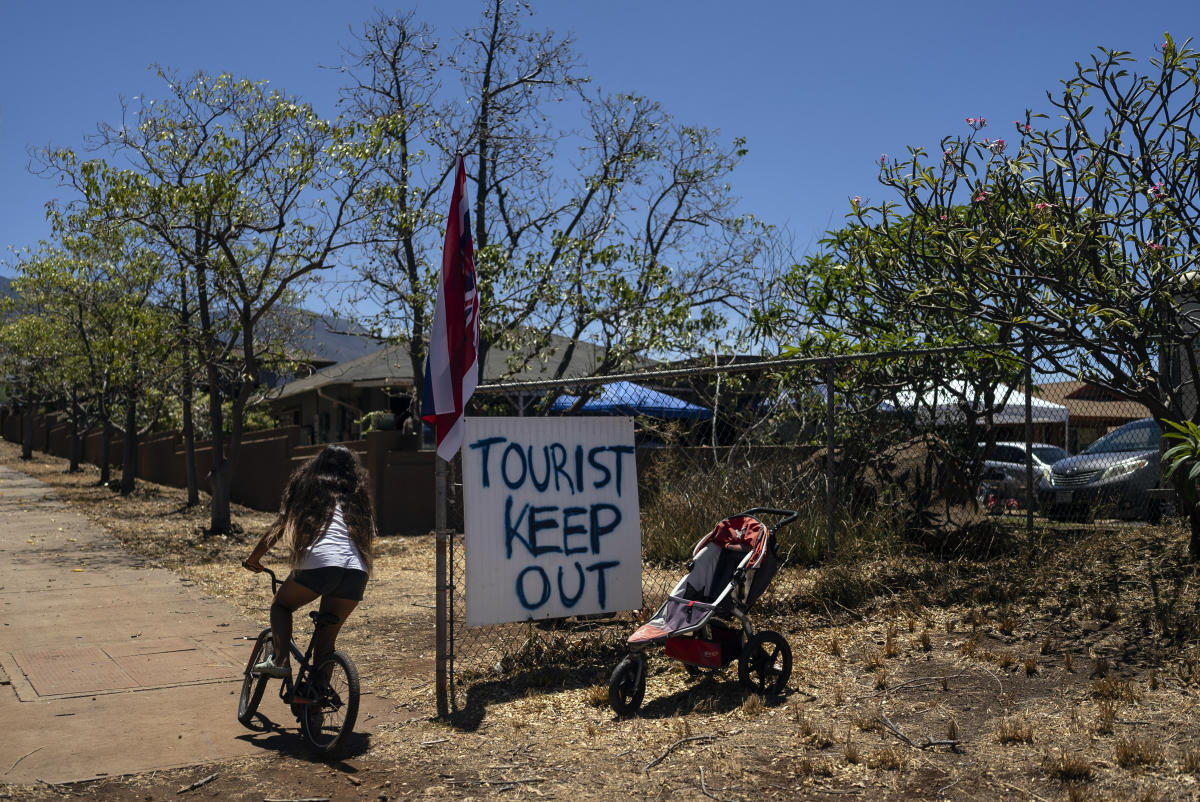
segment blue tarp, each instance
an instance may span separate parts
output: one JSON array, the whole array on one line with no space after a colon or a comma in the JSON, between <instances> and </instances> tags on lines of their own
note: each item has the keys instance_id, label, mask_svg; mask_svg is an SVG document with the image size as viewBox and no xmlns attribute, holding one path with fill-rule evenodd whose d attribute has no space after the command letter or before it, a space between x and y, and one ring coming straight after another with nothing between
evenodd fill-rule
<instances>
[{"instance_id":1,"label":"blue tarp","mask_svg":"<svg viewBox=\"0 0 1200 802\"><path fill-rule=\"evenodd\" d=\"M586 401L577 411L586 414L644 415L661 418L708 420L713 416L710 410L663 393L631 382L619 381L600 386L598 394ZM578 396L564 394L558 397L551 406L551 410L561 412L569 410L578 401Z\"/></svg>"}]
</instances>

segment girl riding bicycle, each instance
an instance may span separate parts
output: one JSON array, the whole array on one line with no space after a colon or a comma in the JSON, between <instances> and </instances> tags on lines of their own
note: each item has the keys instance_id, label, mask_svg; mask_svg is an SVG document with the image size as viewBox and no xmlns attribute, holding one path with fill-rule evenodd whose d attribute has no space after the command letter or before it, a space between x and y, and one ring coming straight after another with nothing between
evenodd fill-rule
<instances>
[{"instance_id":1,"label":"girl riding bicycle","mask_svg":"<svg viewBox=\"0 0 1200 802\"><path fill-rule=\"evenodd\" d=\"M362 599L372 562L372 544L376 529L368 476L354 452L340 445L330 445L293 473L283 495L282 511L242 565L253 572L262 572L261 558L281 538L291 547L291 573L276 592L269 612L275 655L254 666L254 670L267 676L284 677L291 673L287 660L294 611L320 597L320 611L337 616L337 623L318 628L314 642L315 662L334 650L337 633L346 619Z\"/></svg>"}]
</instances>

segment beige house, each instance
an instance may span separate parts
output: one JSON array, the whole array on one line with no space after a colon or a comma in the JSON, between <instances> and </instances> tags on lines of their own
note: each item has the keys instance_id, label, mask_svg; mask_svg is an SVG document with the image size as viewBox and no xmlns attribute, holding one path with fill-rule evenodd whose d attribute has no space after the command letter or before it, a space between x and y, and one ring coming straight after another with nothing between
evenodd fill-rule
<instances>
[{"instance_id":1,"label":"beige house","mask_svg":"<svg viewBox=\"0 0 1200 802\"><path fill-rule=\"evenodd\" d=\"M1074 454L1108 432L1126 423L1150 416L1148 408L1143 405L1120 397L1089 382L1081 381L1060 381L1040 384L1036 387L1038 398L1066 406L1069 412L1069 429L1067 433L1067 450ZM1061 439L1048 441L1061 443Z\"/></svg>"},{"instance_id":2,"label":"beige house","mask_svg":"<svg viewBox=\"0 0 1200 802\"><path fill-rule=\"evenodd\" d=\"M364 430L363 419L371 412L375 428L406 428L415 387L423 378L414 376L406 348L402 345L388 345L359 358L325 367L307 376L284 385L269 403L281 424L301 426L302 442L308 444L345 441L361 438ZM603 360L604 351L597 346L551 335L548 357L514 360L514 353L494 347L488 351L480 378L480 385L501 382L519 383L554 378L555 369L563 356L569 356L565 379L595 375ZM541 400L545 391L515 389L496 398L513 408L513 414L520 414L523 407ZM419 446L414 432L407 447L414 448ZM513 370L513 364L525 364L524 368Z\"/></svg>"}]
</instances>

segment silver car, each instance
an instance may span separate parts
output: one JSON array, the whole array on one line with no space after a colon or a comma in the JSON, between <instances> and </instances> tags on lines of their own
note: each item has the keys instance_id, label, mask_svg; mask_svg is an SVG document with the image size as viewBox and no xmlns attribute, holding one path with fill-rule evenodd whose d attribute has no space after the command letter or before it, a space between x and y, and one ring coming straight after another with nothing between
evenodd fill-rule
<instances>
[{"instance_id":1,"label":"silver car","mask_svg":"<svg viewBox=\"0 0 1200 802\"><path fill-rule=\"evenodd\" d=\"M986 454L983 466L983 481L994 500L999 502L1014 498L1020 505L1025 503L1026 455L1026 443L1007 441L996 443ZM1061 447L1044 443L1030 443L1029 452L1032 457L1034 486L1050 472L1051 465L1070 455ZM986 444L980 443L979 448L984 448Z\"/></svg>"}]
</instances>

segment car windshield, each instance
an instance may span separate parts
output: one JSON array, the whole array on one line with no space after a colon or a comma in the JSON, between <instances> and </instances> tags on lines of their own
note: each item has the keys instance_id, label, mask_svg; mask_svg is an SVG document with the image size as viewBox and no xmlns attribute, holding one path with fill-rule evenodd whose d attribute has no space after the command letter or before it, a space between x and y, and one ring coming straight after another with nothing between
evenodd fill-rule
<instances>
[{"instance_id":1,"label":"car windshield","mask_svg":"<svg viewBox=\"0 0 1200 802\"><path fill-rule=\"evenodd\" d=\"M1033 446L1032 450L1039 460L1046 464L1052 464L1057 461L1070 456L1064 449L1054 446Z\"/></svg>"},{"instance_id":2,"label":"car windshield","mask_svg":"<svg viewBox=\"0 0 1200 802\"><path fill-rule=\"evenodd\" d=\"M1158 449L1160 436L1158 425L1151 419L1123 426L1100 438L1083 450L1082 454L1144 451Z\"/></svg>"}]
</instances>

